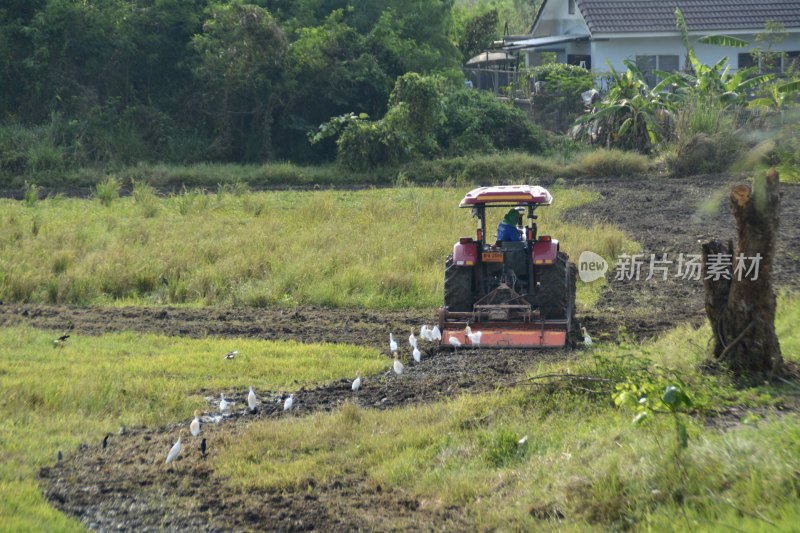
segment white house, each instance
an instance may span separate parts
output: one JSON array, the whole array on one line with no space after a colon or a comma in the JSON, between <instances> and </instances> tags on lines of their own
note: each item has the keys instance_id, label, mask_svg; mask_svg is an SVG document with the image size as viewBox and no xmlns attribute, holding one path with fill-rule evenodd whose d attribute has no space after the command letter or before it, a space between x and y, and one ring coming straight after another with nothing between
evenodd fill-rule
<instances>
[{"instance_id":1,"label":"white house","mask_svg":"<svg viewBox=\"0 0 800 533\"><path fill-rule=\"evenodd\" d=\"M537 14L529 36L506 40L505 48L524 53L525 65L531 67L541 64L545 53L555 53L557 62L581 65L598 72L607 71L607 61L617 70L625 70L624 59L633 60L646 73L652 70L674 71L685 68L686 52L676 26L675 9L680 8L686 22L696 55L700 61L710 65L727 55L732 69L753 65L752 47L766 48L768 43L756 43L755 36L764 31L767 21L779 22L785 27L786 36L782 41L771 43L771 50L784 52L779 66L784 72L792 62L800 62L800 0L544 0ZM731 35L750 43L749 48L734 48L696 43L700 37L715 34Z\"/></svg>"}]
</instances>

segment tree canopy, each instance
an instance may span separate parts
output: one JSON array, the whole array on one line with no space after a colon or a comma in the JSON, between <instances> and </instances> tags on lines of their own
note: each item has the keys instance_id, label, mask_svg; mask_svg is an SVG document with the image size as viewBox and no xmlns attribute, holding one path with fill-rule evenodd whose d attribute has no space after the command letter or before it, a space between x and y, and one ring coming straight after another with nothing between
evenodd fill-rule
<instances>
[{"instance_id":1,"label":"tree canopy","mask_svg":"<svg viewBox=\"0 0 800 533\"><path fill-rule=\"evenodd\" d=\"M79 164L110 160L129 162L145 159L178 162L202 160L243 161L291 160L310 163L334 158L337 149L333 141L308 144L308 133L333 117L354 111L377 117L386 114L395 80L408 72L457 78L464 54L491 42L514 13L531 13L533 3L516 0L469 2L461 0L228 0L7 0L0 9L0 121L3 125L44 126L58 149L58 164Z\"/></svg>"}]
</instances>

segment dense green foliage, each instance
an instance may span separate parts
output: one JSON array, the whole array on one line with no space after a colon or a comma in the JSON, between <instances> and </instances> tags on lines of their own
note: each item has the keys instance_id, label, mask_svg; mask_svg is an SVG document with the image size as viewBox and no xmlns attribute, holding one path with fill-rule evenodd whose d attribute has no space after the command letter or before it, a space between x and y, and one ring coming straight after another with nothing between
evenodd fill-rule
<instances>
[{"instance_id":1,"label":"dense green foliage","mask_svg":"<svg viewBox=\"0 0 800 533\"><path fill-rule=\"evenodd\" d=\"M349 170L365 170L383 166L395 166L412 160L429 159L439 155L459 156L475 153L486 153L502 150L520 150L536 153L544 151L547 143L544 130L531 122L522 110L510 104L501 102L490 93L457 87L438 76L420 76L414 72L399 77L390 98L388 111L380 120L370 121L352 114L336 117L321 126L315 140L337 135L338 161Z\"/></svg>"},{"instance_id":2,"label":"dense green foliage","mask_svg":"<svg viewBox=\"0 0 800 533\"><path fill-rule=\"evenodd\" d=\"M459 67L465 51L487 46L500 35L504 23L510 22L515 31L526 31L537 3L526 0L497 0L474 2L445 0L131 0L11 0L0 5L0 79L5 80L0 98L0 175L8 176L47 170L60 171L99 164L125 165L144 161L173 163L293 161L306 164L333 160L337 147L332 139L311 146L307 134L332 117L353 111L375 117L383 116L397 77L409 72L438 73L460 81Z\"/></svg>"}]
</instances>

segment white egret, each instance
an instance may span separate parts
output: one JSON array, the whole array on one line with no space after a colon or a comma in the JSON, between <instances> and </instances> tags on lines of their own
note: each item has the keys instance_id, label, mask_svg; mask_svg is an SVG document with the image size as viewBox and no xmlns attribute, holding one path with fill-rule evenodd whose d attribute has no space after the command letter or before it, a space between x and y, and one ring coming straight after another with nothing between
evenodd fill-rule
<instances>
[{"instance_id":1,"label":"white egret","mask_svg":"<svg viewBox=\"0 0 800 533\"><path fill-rule=\"evenodd\" d=\"M585 327L580 328L584 337L583 341L585 346L591 346L593 342L592 343L592 339L589 335Z\"/></svg>"},{"instance_id":2,"label":"white egret","mask_svg":"<svg viewBox=\"0 0 800 533\"><path fill-rule=\"evenodd\" d=\"M359 375L352 383L351 388L353 392L357 392L360 388L362 383L362 379Z\"/></svg>"},{"instance_id":3,"label":"white egret","mask_svg":"<svg viewBox=\"0 0 800 533\"><path fill-rule=\"evenodd\" d=\"M482 331L478 331L473 333L469 333L467 336L473 346L473 347L481 345L480 344L482 335Z\"/></svg>"},{"instance_id":4,"label":"white egret","mask_svg":"<svg viewBox=\"0 0 800 533\"><path fill-rule=\"evenodd\" d=\"M181 429L178 439L170 450L167 456L166 460L166 464L172 463L177 457L181 450L181 439L185 431Z\"/></svg>"},{"instance_id":5,"label":"white egret","mask_svg":"<svg viewBox=\"0 0 800 533\"><path fill-rule=\"evenodd\" d=\"M423 340L430 341L429 332L427 324L425 324L421 327L420 332L420 336Z\"/></svg>"},{"instance_id":6,"label":"white egret","mask_svg":"<svg viewBox=\"0 0 800 533\"><path fill-rule=\"evenodd\" d=\"M417 339L413 332L414 331L412 331L409 337L409 342L412 348L416 348L417 346Z\"/></svg>"},{"instance_id":7,"label":"white egret","mask_svg":"<svg viewBox=\"0 0 800 533\"><path fill-rule=\"evenodd\" d=\"M412 353L414 361L417 363L421 363L421 353L419 349L415 346Z\"/></svg>"},{"instance_id":8,"label":"white egret","mask_svg":"<svg viewBox=\"0 0 800 533\"><path fill-rule=\"evenodd\" d=\"M404 365L395 357L394 363L393 364L393 368L394 372L398 375L402 374L404 369Z\"/></svg>"},{"instance_id":9,"label":"white egret","mask_svg":"<svg viewBox=\"0 0 800 533\"><path fill-rule=\"evenodd\" d=\"M194 417L190 425L190 430L191 434L195 437L200 434L200 422L199 417L201 413L199 410L194 410Z\"/></svg>"},{"instance_id":10,"label":"white egret","mask_svg":"<svg viewBox=\"0 0 800 533\"><path fill-rule=\"evenodd\" d=\"M252 386L251 385L249 389L248 400L248 405L250 412L254 412L256 408L257 399Z\"/></svg>"},{"instance_id":11,"label":"white egret","mask_svg":"<svg viewBox=\"0 0 800 533\"><path fill-rule=\"evenodd\" d=\"M294 396L292 393L284 402L284 411L288 411L292 408L294 401Z\"/></svg>"},{"instance_id":12,"label":"white egret","mask_svg":"<svg viewBox=\"0 0 800 533\"><path fill-rule=\"evenodd\" d=\"M390 351L393 355L397 352L398 348L397 342L394 340L393 335L392 333L389 334L390 344Z\"/></svg>"},{"instance_id":13,"label":"white egret","mask_svg":"<svg viewBox=\"0 0 800 533\"><path fill-rule=\"evenodd\" d=\"M455 349L460 348L462 344L459 340L459 339L454 336L450 336L448 340L450 345L454 347Z\"/></svg>"},{"instance_id":14,"label":"white egret","mask_svg":"<svg viewBox=\"0 0 800 533\"><path fill-rule=\"evenodd\" d=\"M220 411L224 413L226 411L232 406L232 403L225 400L223 393L220 394L220 398L219 407Z\"/></svg>"},{"instance_id":15,"label":"white egret","mask_svg":"<svg viewBox=\"0 0 800 533\"><path fill-rule=\"evenodd\" d=\"M438 327L439 326L434 326L430 334L430 337L432 341L441 341L442 337L441 333Z\"/></svg>"},{"instance_id":16,"label":"white egret","mask_svg":"<svg viewBox=\"0 0 800 533\"><path fill-rule=\"evenodd\" d=\"M239 352L238 350L234 350L229 352L225 355L225 359L230 360L234 358Z\"/></svg>"},{"instance_id":17,"label":"white egret","mask_svg":"<svg viewBox=\"0 0 800 533\"><path fill-rule=\"evenodd\" d=\"M520 446L522 446L526 444L528 439L528 435L526 435L520 439L519 440L517 444Z\"/></svg>"}]
</instances>

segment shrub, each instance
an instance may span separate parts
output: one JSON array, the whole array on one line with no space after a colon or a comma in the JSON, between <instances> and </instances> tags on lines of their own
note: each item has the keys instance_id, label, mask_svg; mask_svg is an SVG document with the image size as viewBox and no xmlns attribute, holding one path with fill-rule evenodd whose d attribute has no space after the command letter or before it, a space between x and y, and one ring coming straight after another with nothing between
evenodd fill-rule
<instances>
[{"instance_id":1,"label":"shrub","mask_svg":"<svg viewBox=\"0 0 800 533\"><path fill-rule=\"evenodd\" d=\"M600 149L595 151L587 153L579 159L576 166L578 171L586 175L595 176L631 176L647 172L649 162L647 157L640 154L613 149L608 150L604 149Z\"/></svg>"},{"instance_id":2,"label":"shrub","mask_svg":"<svg viewBox=\"0 0 800 533\"><path fill-rule=\"evenodd\" d=\"M483 153L502 150L522 150L532 153L541 153L547 146L546 134L541 127L531 122L523 111L517 107L500 101L489 92L464 89L459 89L447 94L443 101L443 108L446 119L437 132L437 138L440 146L450 155L465 155L477 152Z\"/></svg>"},{"instance_id":3,"label":"shrub","mask_svg":"<svg viewBox=\"0 0 800 533\"><path fill-rule=\"evenodd\" d=\"M743 147L743 142L737 134L735 108L728 108L715 98L696 98L688 101L678 110L675 116L674 136L668 148L666 160L671 173L678 176L707 173L717 173L726 170L734 160Z\"/></svg>"},{"instance_id":4,"label":"shrub","mask_svg":"<svg viewBox=\"0 0 800 533\"><path fill-rule=\"evenodd\" d=\"M541 83L541 90L532 96L537 114L537 121L549 129L559 131L563 131L574 118L583 112L583 102L580 95L593 87L593 77L590 71L579 66L559 63L550 63L532 69L529 74L536 81Z\"/></svg>"},{"instance_id":5,"label":"shrub","mask_svg":"<svg viewBox=\"0 0 800 533\"><path fill-rule=\"evenodd\" d=\"M103 205L108 206L116 199L119 198L119 192L121 187L121 183L115 176L110 176L102 182L97 184L95 188L95 195Z\"/></svg>"}]
</instances>

